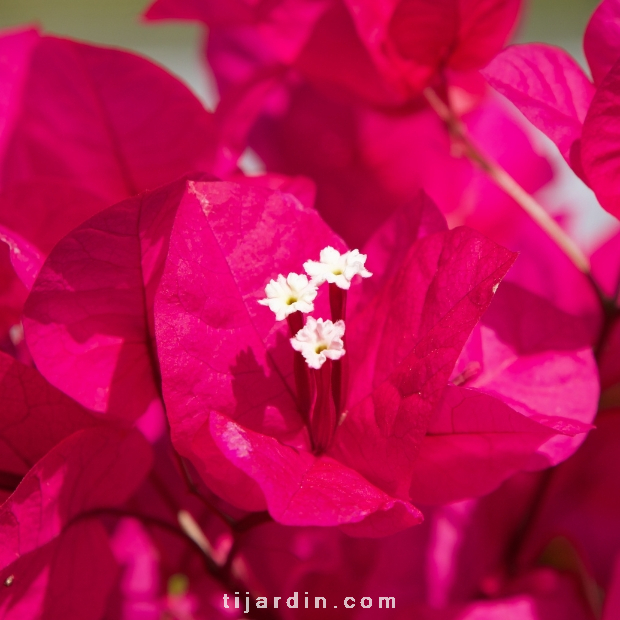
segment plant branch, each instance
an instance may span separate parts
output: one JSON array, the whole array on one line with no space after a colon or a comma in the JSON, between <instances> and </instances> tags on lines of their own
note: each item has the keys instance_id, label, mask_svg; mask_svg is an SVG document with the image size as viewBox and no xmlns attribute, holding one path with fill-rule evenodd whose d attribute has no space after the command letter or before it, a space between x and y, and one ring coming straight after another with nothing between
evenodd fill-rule
<instances>
[{"instance_id":1,"label":"plant branch","mask_svg":"<svg viewBox=\"0 0 620 620\"><path fill-rule=\"evenodd\" d=\"M137 519L146 524L163 529L187 541L192 549L201 554L207 570L229 593L249 589L246 584L233 574L231 563L227 562L225 566L220 565L206 552L201 543L192 536L181 526L177 523L172 523L149 515L118 508L96 508L77 515L66 524L65 529L81 521L101 517L121 518L126 517ZM254 599L251 610L252 617L262 620L276 620L279 616L271 610L264 608L257 608ZM251 592L252 598L256 599L256 592Z\"/></svg>"},{"instance_id":2,"label":"plant branch","mask_svg":"<svg viewBox=\"0 0 620 620\"><path fill-rule=\"evenodd\" d=\"M577 245L539 203L515 181L513 177L500 166L485 156L469 137L463 124L436 92L433 88L427 87L422 93L431 107L446 124L452 136L458 139L464 148L465 155L482 169L494 182L521 206L560 248L580 271L585 274L596 288L600 298L600 289L592 279L589 259Z\"/></svg>"}]
</instances>

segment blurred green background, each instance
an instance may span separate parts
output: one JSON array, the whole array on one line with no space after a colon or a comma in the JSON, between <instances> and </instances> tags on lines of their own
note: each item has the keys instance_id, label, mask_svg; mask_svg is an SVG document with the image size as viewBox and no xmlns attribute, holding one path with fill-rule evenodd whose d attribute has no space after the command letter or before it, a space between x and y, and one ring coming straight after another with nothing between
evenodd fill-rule
<instances>
[{"instance_id":1,"label":"blurred green background","mask_svg":"<svg viewBox=\"0 0 620 620\"><path fill-rule=\"evenodd\" d=\"M0 29L28 23L37 23L46 31L90 41L131 49L146 55L163 64L192 87L197 94L212 108L215 101L209 81L200 67L201 39L200 28L195 24L162 22L147 25L141 22L140 15L149 4L150 0L0 0ZM529 0L518 35L519 41L543 41L562 46L582 61L581 43L584 27L598 0Z\"/></svg>"},{"instance_id":2,"label":"blurred green background","mask_svg":"<svg viewBox=\"0 0 620 620\"><path fill-rule=\"evenodd\" d=\"M142 22L141 15L150 4L150 0L0 0L0 30L26 24L37 24L47 32L71 37L90 42L105 44L132 50L147 56L164 65L189 85L210 109L215 105L214 93L201 65L202 45L201 29L197 24L165 22Z\"/></svg>"}]
</instances>

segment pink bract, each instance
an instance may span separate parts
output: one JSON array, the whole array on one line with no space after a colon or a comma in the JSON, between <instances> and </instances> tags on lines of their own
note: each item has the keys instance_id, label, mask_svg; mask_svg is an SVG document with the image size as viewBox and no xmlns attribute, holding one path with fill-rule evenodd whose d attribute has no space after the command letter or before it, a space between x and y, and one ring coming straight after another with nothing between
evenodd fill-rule
<instances>
[{"instance_id":1,"label":"pink bract","mask_svg":"<svg viewBox=\"0 0 620 620\"><path fill-rule=\"evenodd\" d=\"M564 158L571 164L571 150L575 141L581 137L582 126L593 96L595 89L578 64L565 52L561 49L541 44L514 45L499 53L482 72L489 83L512 102L526 117L532 123L554 141Z\"/></svg>"},{"instance_id":2,"label":"pink bract","mask_svg":"<svg viewBox=\"0 0 620 620\"><path fill-rule=\"evenodd\" d=\"M152 63L127 52L102 48L30 32L5 35L4 41L27 37L34 41L24 62L23 77L15 98L15 112L6 119L4 129L8 142L1 165L0 185L4 190L21 181L44 180L65 181L89 191L109 204L170 181L196 169L212 169L217 156L216 127L213 118L183 84Z\"/></svg>"},{"instance_id":3,"label":"pink bract","mask_svg":"<svg viewBox=\"0 0 620 620\"><path fill-rule=\"evenodd\" d=\"M443 124L432 110L423 109L415 113L385 113L362 104L356 105L331 100L306 86L293 91L289 106L283 114L265 113L251 133L251 144L265 162L267 169L290 175L304 174L317 183L317 209L334 230L353 246L363 245L393 211L413 201L422 187L454 225L465 223L503 243L523 215L513 201L467 160L451 156L450 140ZM534 192L550 180L552 173L548 162L534 151L523 131L498 102L487 100L463 117L469 131L489 156L497 160L529 191ZM500 143L493 138L500 132L506 138Z\"/></svg>"},{"instance_id":4,"label":"pink bract","mask_svg":"<svg viewBox=\"0 0 620 620\"><path fill-rule=\"evenodd\" d=\"M465 0L446 0L439 2L428 0L281 0L275 3L259 2L252 6L236 2L224 10L213 1L157 0L145 14L148 19L178 18L198 20L210 27L208 56L223 93L232 87L277 75L282 79L289 67L293 67L311 81L333 92L346 90L376 103L400 103L414 95L445 71L470 72L484 66L505 43L513 28L521 6L520 0L487 0L480 2Z\"/></svg>"},{"instance_id":5,"label":"pink bract","mask_svg":"<svg viewBox=\"0 0 620 620\"><path fill-rule=\"evenodd\" d=\"M25 309L24 322L29 347L39 368L50 382L88 408L127 422L135 421L154 403L159 402L158 365L154 348L152 306L168 247L168 238L178 204L186 190L185 180L111 207L77 228L58 243L39 275ZM294 190L311 200L312 186L308 181L261 177L252 179L252 183L274 183Z\"/></svg>"},{"instance_id":6,"label":"pink bract","mask_svg":"<svg viewBox=\"0 0 620 620\"><path fill-rule=\"evenodd\" d=\"M234 168L237 154L222 148L223 137L213 117L182 83L152 63L129 53L41 35L35 29L3 34L0 40L2 91L0 115L0 225L4 231L0 238L11 246L11 259L23 283L29 288L44 257L64 234L106 206L150 188L172 181L183 174L197 170L216 170L222 174ZM4 248L2 248L3 291L0 324L6 330L18 321L24 297L24 289L11 274Z\"/></svg>"},{"instance_id":7,"label":"pink bract","mask_svg":"<svg viewBox=\"0 0 620 620\"><path fill-rule=\"evenodd\" d=\"M0 580L10 583L0 592L0 609L6 618L43 617L68 617L99 618L105 610L107 599L116 582L118 568L109 547L108 535L98 516L123 504L136 489L150 468L152 458L149 446L136 431L127 434L109 429L90 429L76 433L59 444L28 473L16 491L0 508Z\"/></svg>"},{"instance_id":8,"label":"pink bract","mask_svg":"<svg viewBox=\"0 0 620 620\"><path fill-rule=\"evenodd\" d=\"M0 353L0 398L3 404L2 418L0 422L0 471L4 481L0 488L6 489L17 483L26 472L55 445L75 431L98 425L97 419L61 392L47 383L43 377L34 369L20 363L7 355Z\"/></svg>"},{"instance_id":9,"label":"pink bract","mask_svg":"<svg viewBox=\"0 0 620 620\"><path fill-rule=\"evenodd\" d=\"M516 45L500 53L483 71L489 83L516 105L530 121L553 140L566 160L577 174L593 189L601 205L614 216L620 214L619 188L617 179L620 168L616 147L620 129L616 111L620 99L619 76L620 46L616 43L620 13L620 5L615 1L605 1L594 14L585 35L584 43L595 83L595 87L576 62L562 50L539 44Z\"/></svg>"},{"instance_id":10,"label":"pink bract","mask_svg":"<svg viewBox=\"0 0 620 620\"><path fill-rule=\"evenodd\" d=\"M358 33L380 70L392 80L404 82L401 88L415 92L420 90L446 69L457 71L471 71L481 68L503 47L513 28L522 3L518 0L485 0L481 2L472 2L468 0L404 0L396 1L374 0L345 0L355 22Z\"/></svg>"},{"instance_id":11,"label":"pink bract","mask_svg":"<svg viewBox=\"0 0 620 620\"><path fill-rule=\"evenodd\" d=\"M570 314L562 312L533 292L539 288L532 278L535 269L523 260L530 252L519 257L508 276L514 282L528 286L531 292L509 282L502 284L492 304L473 331L458 360L452 376L416 461L416 472L410 492L415 501L426 503L444 503L449 500L480 495L489 491L505 479L507 470L536 469L557 463L573 453L583 439L596 412L599 390L596 365L590 346L595 334L591 326L592 318L585 320L578 315L598 309L594 299L582 309L567 303ZM411 207L397 211L371 239L363 251L379 259L377 273L357 290L374 294L393 273L395 262L403 259L403 252L419 237L445 230L443 222L434 218L437 212L429 199L419 196L416 210ZM545 260L561 278L568 285L571 265L564 265L565 256L545 255L551 244L531 226L524 231L526 239L540 245ZM589 284L580 282L581 303L586 303L583 293L591 293ZM557 397L557 385L563 385L567 399ZM542 286L541 293L558 292Z\"/></svg>"},{"instance_id":12,"label":"pink bract","mask_svg":"<svg viewBox=\"0 0 620 620\"><path fill-rule=\"evenodd\" d=\"M620 217L620 184L617 177L620 170L620 158L618 157L617 144L620 133L620 121L616 113L617 107L620 102L620 60L609 71L598 87L584 123L581 144L581 160L585 177L595 193L601 205L616 217Z\"/></svg>"},{"instance_id":13,"label":"pink bract","mask_svg":"<svg viewBox=\"0 0 620 620\"><path fill-rule=\"evenodd\" d=\"M133 421L141 416L152 402L159 399L152 335L152 301L159 280L175 210L187 184L182 180L161 190L140 196L105 210L66 236L54 249L35 283L25 308L24 323L28 345L38 367L48 380L88 408L122 420Z\"/></svg>"},{"instance_id":14,"label":"pink bract","mask_svg":"<svg viewBox=\"0 0 620 620\"><path fill-rule=\"evenodd\" d=\"M620 45L618 37L620 33L620 3L616 0L603 0L594 12L585 31L583 44L585 53L592 75L594 83L598 86L608 72L620 57Z\"/></svg>"},{"instance_id":15,"label":"pink bract","mask_svg":"<svg viewBox=\"0 0 620 620\"><path fill-rule=\"evenodd\" d=\"M556 463L571 453L588 429L598 394L590 351L569 319L515 289L506 318L494 325L492 314L486 336L475 345L461 365L476 361L484 369L476 384L447 388L467 398L445 430L439 401L447 402L446 383L465 342L513 258L511 254L466 228L448 231L432 204L421 197L416 208L396 212L368 245L377 249L376 276L352 295L348 334L352 374L349 413L326 456L313 456L294 396L291 349L269 311L257 304L268 279L296 269L327 245L343 249L343 244L313 211L286 194L231 183L185 180L110 208L75 230L55 248L36 281L26 309L25 329L34 360L48 379L87 406L128 420L138 418L157 396L160 371L175 448L192 461L210 488L231 503L249 510L268 509L281 523L341 525L360 535L381 535L419 521L420 515L407 501L417 494L426 501L444 502L489 491L515 471ZM463 459L463 471L477 461L480 475L448 481L434 464L444 459ZM574 374L564 399L548 412L546 384ZM464 431L475 445L500 438L490 468L477 448L463 449ZM548 316L544 338L511 337ZM484 373L487 356L493 365L499 356L508 372L490 382ZM326 299L318 298L317 312L326 313ZM482 401L488 403L485 416L476 416ZM523 326L517 307L527 309Z\"/></svg>"},{"instance_id":16,"label":"pink bract","mask_svg":"<svg viewBox=\"0 0 620 620\"><path fill-rule=\"evenodd\" d=\"M482 495L506 480L506 471L538 470L563 461L575 451L585 438L597 409L599 390L596 365L590 346L590 336L581 319L560 312L546 301L506 281L500 288L490 307L474 330L459 359L452 376L452 385L445 390L441 405L418 458L417 474L410 495L422 503L446 503L447 496L461 499ZM558 399L558 386L567 391Z\"/></svg>"},{"instance_id":17,"label":"pink bract","mask_svg":"<svg viewBox=\"0 0 620 620\"><path fill-rule=\"evenodd\" d=\"M616 554L620 540L615 524L620 516L620 500L617 462L614 456L620 432L620 413L618 409L610 409L600 413L596 420L597 428L593 430L582 447L573 458L564 463L554 471L536 522L527 545L523 545L521 556L529 560L538 556L549 542L560 535L568 540L584 558L587 566L592 572L597 582L607 588L611 581Z\"/></svg>"}]
</instances>

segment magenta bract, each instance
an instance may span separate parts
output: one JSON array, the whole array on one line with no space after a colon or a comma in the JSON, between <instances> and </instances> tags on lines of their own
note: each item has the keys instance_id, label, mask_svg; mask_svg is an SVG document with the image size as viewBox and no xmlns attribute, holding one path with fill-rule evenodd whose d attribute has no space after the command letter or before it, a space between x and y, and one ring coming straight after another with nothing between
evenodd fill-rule
<instances>
[{"instance_id":1,"label":"magenta bract","mask_svg":"<svg viewBox=\"0 0 620 620\"><path fill-rule=\"evenodd\" d=\"M433 421L419 456L410 495L422 503L445 503L448 497L466 498L485 494L505 480L509 471L535 470L554 465L570 456L584 440L596 412L599 391L595 362L589 343L589 334L580 319L562 313L542 299L506 282L500 288L491 306L474 330L459 359L452 375L452 385L445 390L440 408ZM565 399L557 397L557 385L563 385ZM441 477L442 485L434 482Z\"/></svg>"},{"instance_id":2,"label":"magenta bract","mask_svg":"<svg viewBox=\"0 0 620 620\"><path fill-rule=\"evenodd\" d=\"M617 150L617 141L620 134L620 121L617 116L616 111L620 98L620 60L609 71L598 87L584 123L581 145L581 160L586 179L594 191L601 205L616 217L620 217L620 204L618 174L620 167L620 161Z\"/></svg>"},{"instance_id":3,"label":"magenta bract","mask_svg":"<svg viewBox=\"0 0 620 620\"><path fill-rule=\"evenodd\" d=\"M581 137L582 126L595 90L592 84L577 63L564 50L541 44L511 46L496 56L482 72L489 84L510 100L526 117L533 124L555 142L564 158L571 164L571 150L575 141Z\"/></svg>"},{"instance_id":4,"label":"magenta bract","mask_svg":"<svg viewBox=\"0 0 620 620\"><path fill-rule=\"evenodd\" d=\"M553 140L566 160L577 174L593 189L601 205L612 214L618 216L620 209L617 178L619 166L616 144L620 130L616 110L620 96L618 84L620 51L617 41L618 25L620 21L620 5L615 1L610 0L602 3L592 17L584 39L584 45L594 80L594 85L574 60L563 50L540 44L530 44L514 46L500 53L483 71L489 83L516 105L530 121Z\"/></svg>"},{"instance_id":5,"label":"magenta bract","mask_svg":"<svg viewBox=\"0 0 620 620\"><path fill-rule=\"evenodd\" d=\"M15 485L27 471L55 445L78 430L98 425L98 420L61 392L47 383L43 377L34 369L20 363L4 353L0 353L0 398L2 402L2 417L0 421L0 466L1 476L7 479L1 488L10 488L11 477L15 478Z\"/></svg>"},{"instance_id":6,"label":"magenta bract","mask_svg":"<svg viewBox=\"0 0 620 620\"><path fill-rule=\"evenodd\" d=\"M452 225L466 223L495 239L506 238L522 215L515 203L481 172L464 159L452 157L450 140L441 121L432 110L424 109L414 114L387 113L363 104L351 104L331 100L315 90L303 86L292 93L289 106L283 114L264 114L252 132L252 146L264 160L268 169L291 175L304 174L313 179L318 187L316 207L329 224L352 247L362 246L393 211L412 202L422 187L447 216ZM484 147L486 153L501 163L528 191L535 192L550 180L552 173L548 162L534 151L523 131L498 103L488 99L463 117L471 136ZM493 138L500 133L505 137L500 144Z\"/></svg>"},{"instance_id":7,"label":"magenta bract","mask_svg":"<svg viewBox=\"0 0 620 620\"><path fill-rule=\"evenodd\" d=\"M44 180L65 181L89 191L109 204L144 190L158 186L197 169L212 169L216 158L215 126L213 118L183 84L152 63L130 53L88 45L52 37L44 37L33 32L5 36L5 40L28 36L31 43L28 60L23 69L24 74L15 104L16 112L7 119L5 129L8 142L1 167L0 186L5 189L21 181Z\"/></svg>"},{"instance_id":8,"label":"magenta bract","mask_svg":"<svg viewBox=\"0 0 620 620\"><path fill-rule=\"evenodd\" d=\"M28 473L16 491L0 508L0 579L8 584L0 593L0 609L6 618L43 617L72 617L100 618L117 578L117 567L109 547L108 534L99 519L106 512L122 505L137 488L151 467L151 449L138 432L125 433L109 429L90 429L76 433L59 444Z\"/></svg>"},{"instance_id":9,"label":"magenta bract","mask_svg":"<svg viewBox=\"0 0 620 620\"><path fill-rule=\"evenodd\" d=\"M586 28L583 42L584 50L592 75L594 83L598 86L605 76L620 57L620 45L618 37L620 33L620 5L617 0L603 0L594 12Z\"/></svg>"},{"instance_id":10,"label":"magenta bract","mask_svg":"<svg viewBox=\"0 0 620 620\"><path fill-rule=\"evenodd\" d=\"M37 256L44 257L66 233L104 207L148 189L173 181L183 174L199 170L226 172L233 170L238 154L221 148L223 137L212 116L182 83L151 62L129 53L40 35L33 29L0 36L2 87L0 118L0 225L8 230L0 238L11 246L11 258L22 281L28 288L42 263ZM0 326L6 330L18 321L24 298L23 288L15 279L3 254L2 305L0 309ZM19 253L20 264L15 264L16 247Z\"/></svg>"},{"instance_id":11,"label":"magenta bract","mask_svg":"<svg viewBox=\"0 0 620 620\"><path fill-rule=\"evenodd\" d=\"M148 19L182 18L203 21L210 29L208 56L223 92L227 92L233 85L250 84L255 80L279 74L281 80L287 68L293 67L310 80L333 92L344 89L375 103L400 103L416 94L443 71L470 72L484 66L505 43L513 29L521 6L520 0L487 0L480 2L465 0L431 1L427 0L281 0L275 3L261 1L252 6L237 1L224 9L213 1L157 0L145 14Z\"/></svg>"},{"instance_id":12,"label":"magenta bract","mask_svg":"<svg viewBox=\"0 0 620 620\"><path fill-rule=\"evenodd\" d=\"M155 307L155 320L166 404L177 448L192 460L208 484L229 501L252 510L267 505L275 518L290 524L333 524L369 520L377 533L386 533L379 517L394 521L393 511L402 504L400 527L410 523L406 504L377 495L381 489L394 497L406 499L416 447L422 442L431 415L462 345L491 297L493 287L512 261L511 255L466 229L432 235L412 247L401 266L372 303L348 322L352 380L347 419L337 431L334 446L322 457L312 455L293 396L291 350L271 314L256 303L270 277L292 271L326 245L343 247L317 215L284 196L227 184L194 184L180 205L171 237L170 248ZM358 492L379 502L374 507L362 505L352 514L346 506ZM479 256L457 284L447 273L462 261L469 262ZM316 504L316 494L320 488L326 503ZM407 338L403 339L402 324L410 325Z\"/></svg>"},{"instance_id":13,"label":"magenta bract","mask_svg":"<svg viewBox=\"0 0 620 620\"><path fill-rule=\"evenodd\" d=\"M153 357L152 324L152 301L167 250L169 232L176 209L186 186L184 179L160 191L135 198L105 210L66 236L54 249L34 285L25 310L24 323L28 345L38 367L48 380L88 408L130 421L137 419L159 395L156 379L157 363Z\"/></svg>"},{"instance_id":14,"label":"magenta bract","mask_svg":"<svg viewBox=\"0 0 620 620\"><path fill-rule=\"evenodd\" d=\"M314 455L297 405L290 345L269 310L257 304L269 279L296 269L326 246L345 247L315 212L288 195L255 186L219 182L184 180L106 210L68 235L52 252L34 286L26 308L25 331L35 361L46 377L88 407L128 420L138 418L157 397L159 371L175 447L193 463L208 486L224 499L247 510L268 510L282 523L340 525L359 535L382 535L420 521L410 498L442 503L489 491L517 470L543 467L567 457L582 439L594 412L598 389L586 335L545 303L515 289L470 344L452 379L455 385L445 390L456 360L515 256L468 229L447 230L429 199L419 197L418 210L398 210L368 244L377 249L377 274L352 294L347 332L351 377L347 415L327 453ZM565 399L549 413L547 384L573 379ZM460 463L459 472L477 467L478 475L447 481L442 471L444 462ZM326 297L316 299L318 316L328 316ZM501 364L505 373L487 375L486 365ZM478 449L493 439L495 450ZM325 502L316 504L316 490L320 489Z\"/></svg>"}]
</instances>

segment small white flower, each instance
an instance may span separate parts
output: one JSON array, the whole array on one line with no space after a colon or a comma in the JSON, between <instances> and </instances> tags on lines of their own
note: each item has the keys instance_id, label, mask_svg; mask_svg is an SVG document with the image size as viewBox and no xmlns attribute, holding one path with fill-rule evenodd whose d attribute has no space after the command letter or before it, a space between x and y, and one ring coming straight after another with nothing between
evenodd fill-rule
<instances>
[{"instance_id":1,"label":"small white flower","mask_svg":"<svg viewBox=\"0 0 620 620\"><path fill-rule=\"evenodd\" d=\"M338 360L345 354L344 345L342 338L345 332L345 325L343 319L334 323L330 320L316 319L308 316L306 324L294 337L290 339L292 347L297 351L301 352L310 368L319 369L327 359Z\"/></svg>"},{"instance_id":2,"label":"small white flower","mask_svg":"<svg viewBox=\"0 0 620 620\"><path fill-rule=\"evenodd\" d=\"M310 312L315 308L313 302L317 294L317 288L314 283L309 281L306 275L302 274L289 273L286 279L282 274L278 275L277 280L271 280L265 288L266 298L258 301L259 304L268 306L276 315L276 320L283 320L289 315L297 311L305 313Z\"/></svg>"},{"instance_id":3,"label":"small white flower","mask_svg":"<svg viewBox=\"0 0 620 620\"><path fill-rule=\"evenodd\" d=\"M325 282L336 284L340 289L349 289L352 280L355 275L359 275L364 278L369 278L372 274L365 267L366 255L360 253L357 249L346 252L342 254L332 247L328 246L321 251L319 262L309 260L304 263L304 268L307 274L318 284Z\"/></svg>"}]
</instances>

